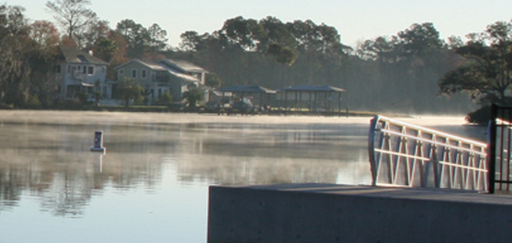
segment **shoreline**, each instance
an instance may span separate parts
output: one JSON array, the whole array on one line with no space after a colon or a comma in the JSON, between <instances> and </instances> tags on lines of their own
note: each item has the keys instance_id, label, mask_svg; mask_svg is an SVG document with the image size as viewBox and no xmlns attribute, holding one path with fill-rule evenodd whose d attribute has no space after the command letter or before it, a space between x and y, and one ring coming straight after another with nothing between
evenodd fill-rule
<instances>
[{"instance_id":1,"label":"shoreline","mask_svg":"<svg viewBox=\"0 0 512 243\"><path fill-rule=\"evenodd\" d=\"M291 115L264 115L236 116L217 115L216 113L174 113L152 112L132 112L110 111L88 111L34 110L0 110L0 122L70 124L81 124L85 125L94 124L118 124L122 123L141 124L148 124L152 123L165 124L200 124L223 123L252 124L347 124L355 123L368 122L375 116L369 114L360 116L313 116ZM432 125L433 117L437 125L441 124L446 125L468 125L463 116L424 116L419 117L391 116L387 116L392 118L419 125L426 126Z\"/></svg>"}]
</instances>

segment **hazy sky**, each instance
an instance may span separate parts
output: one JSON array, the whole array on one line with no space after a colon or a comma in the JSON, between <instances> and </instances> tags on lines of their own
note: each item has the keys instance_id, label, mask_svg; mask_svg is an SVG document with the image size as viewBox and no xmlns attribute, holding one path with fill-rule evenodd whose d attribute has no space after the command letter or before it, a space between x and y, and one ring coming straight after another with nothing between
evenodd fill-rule
<instances>
[{"instance_id":1,"label":"hazy sky","mask_svg":"<svg viewBox=\"0 0 512 243\"><path fill-rule=\"evenodd\" d=\"M396 35L400 31L405 30L415 23L432 22L441 35L443 39L453 35L462 37L469 33L485 31L486 26L497 21L510 21L512 17L512 0L438 0L421 1L405 0L261 0L253 1L231 0L126 0L122 1L106 0L92 0L90 8L97 13L100 18L109 21L113 29L119 21L130 18L146 27L156 23L167 31L170 45L176 47L180 41L179 35L186 31L193 30L202 33L215 31L221 28L225 20L239 16L259 20L268 16L274 16L284 22L290 22L294 20L311 20L318 24L324 23L337 29L342 39L342 43L355 47L358 41L384 36ZM31 20L54 20L50 13L46 11L44 0L12 0L5 2L9 5L18 5L26 8L25 16Z\"/></svg>"}]
</instances>

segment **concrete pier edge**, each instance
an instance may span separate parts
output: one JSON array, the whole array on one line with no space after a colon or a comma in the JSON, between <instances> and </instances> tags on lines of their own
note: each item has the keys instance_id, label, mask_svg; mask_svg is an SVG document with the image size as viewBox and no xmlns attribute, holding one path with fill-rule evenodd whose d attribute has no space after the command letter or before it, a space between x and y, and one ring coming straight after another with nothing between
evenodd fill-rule
<instances>
[{"instance_id":1,"label":"concrete pier edge","mask_svg":"<svg viewBox=\"0 0 512 243\"><path fill-rule=\"evenodd\" d=\"M208 230L207 237L209 243L250 243L263 242L267 243L302 242L486 242L511 242L509 231L512 227L512 197L508 195L494 195L452 190L413 189L307 183L251 186L213 186L209 187Z\"/></svg>"}]
</instances>

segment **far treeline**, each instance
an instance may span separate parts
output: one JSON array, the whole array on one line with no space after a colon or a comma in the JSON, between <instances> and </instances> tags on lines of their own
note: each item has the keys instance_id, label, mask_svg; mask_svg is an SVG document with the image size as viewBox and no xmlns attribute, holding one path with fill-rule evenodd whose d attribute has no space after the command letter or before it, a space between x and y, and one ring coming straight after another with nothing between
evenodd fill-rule
<instances>
[{"instance_id":1,"label":"far treeline","mask_svg":"<svg viewBox=\"0 0 512 243\"><path fill-rule=\"evenodd\" d=\"M191 30L182 34L179 47L170 47L167 43L167 33L157 24L145 27L131 19L121 20L113 30L88 7L90 0L58 0L46 3L47 9L53 13L57 24L65 33L60 35L55 24L47 20L28 21L23 14L24 8L16 6L0 5L0 104L22 107L32 103L40 103L42 107L50 107L59 101L55 100L56 84L52 82L52 64L57 56L57 45L69 45L86 50L92 50L95 55L110 63L109 79L118 80L112 68L132 58L149 59L171 58L188 60L208 70L207 84L213 87L237 85L258 85L274 89L297 85L329 85L346 89L342 99L347 109L354 110L424 114L462 114L493 103L512 106L512 100L508 95L512 77L512 22L499 21L489 25L482 33L470 33L464 38L454 36L443 41L432 23L412 24L409 28L391 36L382 36L363 41L354 48L343 44L338 30L325 24L317 24L310 20L298 20L286 23L272 16L258 20L239 17L226 20L221 29L201 34Z\"/></svg>"}]
</instances>

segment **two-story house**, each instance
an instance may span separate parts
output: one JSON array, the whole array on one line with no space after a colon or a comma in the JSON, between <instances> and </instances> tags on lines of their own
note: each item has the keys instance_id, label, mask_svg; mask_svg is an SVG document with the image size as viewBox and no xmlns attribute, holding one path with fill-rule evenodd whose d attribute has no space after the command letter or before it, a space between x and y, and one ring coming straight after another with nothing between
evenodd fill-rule
<instances>
[{"instance_id":1,"label":"two-story house","mask_svg":"<svg viewBox=\"0 0 512 243\"><path fill-rule=\"evenodd\" d=\"M175 102L176 101L180 101L184 93L191 87L199 87L204 86L205 75L207 71L188 62L164 59L157 62L153 61L136 59L133 59L114 68L116 69L118 76L118 80L122 80L128 78L135 80L147 91L148 97L150 103L157 100L163 93L170 92Z\"/></svg>"},{"instance_id":2,"label":"two-story house","mask_svg":"<svg viewBox=\"0 0 512 243\"><path fill-rule=\"evenodd\" d=\"M55 69L56 79L59 84L60 96L61 99L74 99L79 92L90 93L95 90L100 91L104 97L111 98L111 85L107 84L106 76L108 63L92 55L92 53L85 52L72 47L59 46L60 56L59 60L56 64Z\"/></svg>"}]
</instances>

